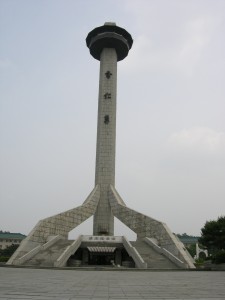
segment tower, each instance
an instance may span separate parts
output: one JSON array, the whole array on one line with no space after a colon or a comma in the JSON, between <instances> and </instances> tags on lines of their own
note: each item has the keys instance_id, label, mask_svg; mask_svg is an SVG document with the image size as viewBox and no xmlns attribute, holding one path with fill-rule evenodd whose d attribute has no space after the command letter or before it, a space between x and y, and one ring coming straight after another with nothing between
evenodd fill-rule
<instances>
[{"instance_id":1,"label":"tower","mask_svg":"<svg viewBox=\"0 0 225 300\"><path fill-rule=\"evenodd\" d=\"M100 186L100 199L94 216L93 233L95 235L114 235L114 218L109 201L109 195L110 185L115 186L115 154L116 132L116 108L117 86L117 61L120 61L127 56L133 42L131 35L124 29L119 27L114 23L105 23L103 26L96 28L89 33L86 39L87 46L90 50L90 54L96 59L100 61L99 91L98 106L98 119L96 161L95 184Z\"/></svg>"},{"instance_id":2,"label":"tower","mask_svg":"<svg viewBox=\"0 0 225 300\"><path fill-rule=\"evenodd\" d=\"M105 23L104 25L96 28L89 33L86 39L86 43L92 56L100 62L97 139L95 183L94 188L82 205L48 218L40 220L6 264L13 265L32 265L62 267L72 264L78 265L101 264L113 264L125 266L134 266L138 268L194 268L193 262L184 246L165 224L146 215L140 213L127 207L115 187L115 159L116 125L117 62L125 58L132 46L133 42L131 35L124 29L113 23ZM87 219L94 214L93 231L93 236L80 235L75 241L68 240L68 233ZM114 237L114 217L117 218L137 234L137 241L132 243L127 240L125 236Z\"/></svg>"}]
</instances>

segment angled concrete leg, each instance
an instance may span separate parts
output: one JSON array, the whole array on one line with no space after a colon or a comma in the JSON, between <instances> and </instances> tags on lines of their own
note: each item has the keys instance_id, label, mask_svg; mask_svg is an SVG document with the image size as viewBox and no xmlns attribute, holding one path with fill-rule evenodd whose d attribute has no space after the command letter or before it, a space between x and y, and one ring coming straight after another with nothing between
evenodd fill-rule
<instances>
[{"instance_id":1,"label":"angled concrete leg","mask_svg":"<svg viewBox=\"0 0 225 300\"><path fill-rule=\"evenodd\" d=\"M125 204L120 196L112 185L109 192L109 199L113 214L122 222L126 225L137 234L137 238L143 238L147 237L156 239L160 247L164 248L182 261L183 261L187 268L195 268L191 259L184 246L175 236L165 224L129 208Z\"/></svg>"},{"instance_id":2,"label":"angled concrete leg","mask_svg":"<svg viewBox=\"0 0 225 300\"><path fill-rule=\"evenodd\" d=\"M6 264L17 264L17 259L29 252L36 247L43 244L47 242L49 238L56 236L68 237L68 233L94 214L99 201L100 193L100 188L97 184L96 186L82 205L75 208L42 220L40 220L27 237L23 241L19 247Z\"/></svg>"}]
</instances>

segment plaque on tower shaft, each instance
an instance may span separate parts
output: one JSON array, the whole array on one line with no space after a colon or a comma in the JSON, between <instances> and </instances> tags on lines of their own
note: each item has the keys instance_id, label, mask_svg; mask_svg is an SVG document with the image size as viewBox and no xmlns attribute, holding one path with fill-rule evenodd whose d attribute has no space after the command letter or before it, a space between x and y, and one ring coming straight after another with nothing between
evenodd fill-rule
<instances>
[{"instance_id":1,"label":"plaque on tower shaft","mask_svg":"<svg viewBox=\"0 0 225 300\"><path fill-rule=\"evenodd\" d=\"M104 95L104 99L111 99L111 93L105 93Z\"/></svg>"},{"instance_id":2,"label":"plaque on tower shaft","mask_svg":"<svg viewBox=\"0 0 225 300\"><path fill-rule=\"evenodd\" d=\"M85 201L81 205L56 215L40 220L9 260L7 265L23 265L47 267L80 267L91 265L121 266L125 267L161 269L194 268L193 262L184 246L170 230L166 224L134 210L126 206L115 187L116 117L117 73L117 63L127 57L133 43L131 35L123 28L112 22L106 22L105 24L90 31L86 38L86 44L94 58L100 61L100 73L99 77L97 135L95 175L95 186ZM75 240L69 240L67 234L93 215L93 235L86 236L81 233ZM130 243L121 231L121 236L114 236L114 221L115 217L136 233L137 241Z\"/></svg>"},{"instance_id":3,"label":"plaque on tower shaft","mask_svg":"<svg viewBox=\"0 0 225 300\"><path fill-rule=\"evenodd\" d=\"M112 75L113 74L109 71L108 70L105 74L107 79L109 79Z\"/></svg>"}]
</instances>

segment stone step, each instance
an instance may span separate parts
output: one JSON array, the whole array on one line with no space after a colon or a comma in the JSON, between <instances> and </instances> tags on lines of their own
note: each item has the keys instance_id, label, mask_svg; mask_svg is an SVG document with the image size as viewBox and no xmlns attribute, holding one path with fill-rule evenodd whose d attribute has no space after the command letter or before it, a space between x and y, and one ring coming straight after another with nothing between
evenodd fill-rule
<instances>
[{"instance_id":1,"label":"stone step","mask_svg":"<svg viewBox=\"0 0 225 300\"><path fill-rule=\"evenodd\" d=\"M50 267L54 265L54 263L67 247L72 244L73 241L63 240L59 240L53 245L49 248L45 250L42 250L24 264L25 265L34 265Z\"/></svg>"},{"instance_id":2,"label":"stone step","mask_svg":"<svg viewBox=\"0 0 225 300\"><path fill-rule=\"evenodd\" d=\"M144 241L140 240L139 240L135 242L131 242L132 244L136 249L139 253L148 266L148 268L159 269L177 269L177 266L173 263L166 257L160 253L156 252L153 248Z\"/></svg>"}]
</instances>

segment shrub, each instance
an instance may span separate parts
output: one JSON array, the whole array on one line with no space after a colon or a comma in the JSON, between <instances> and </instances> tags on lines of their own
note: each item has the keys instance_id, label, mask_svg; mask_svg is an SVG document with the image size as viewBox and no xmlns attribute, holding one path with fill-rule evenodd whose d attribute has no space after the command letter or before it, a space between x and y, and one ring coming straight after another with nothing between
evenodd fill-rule
<instances>
[{"instance_id":1,"label":"shrub","mask_svg":"<svg viewBox=\"0 0 225 300\"><path fill-rule=\"evenodd\" d=\"M225 263L225 250L221 250L217 252L212 258L212 262L216 264Z\"/></svg>"},{"instance_id":2,"label":"shrub","mask_svg":"<svg viewBox=\"0 0 225 300\"><path fill-rule=\"evenodd\" d=\"M195 260L195 264L198 265L202 265L204 263L204 259L200 258L199 258Z\"/></svg>"},{"instance_id":3,"label":"shrub","mask_svg":"<svg viewBox=\"0 0 225 300\"><path fill-rule=\"evenodd\" d=\"M0 257L0 262L7 262L8 261L9 257L1 256Z\"/></svg>"}]
</instances>

